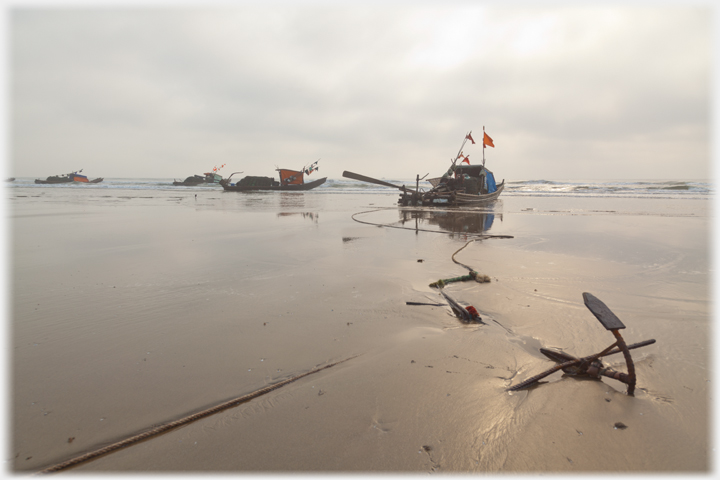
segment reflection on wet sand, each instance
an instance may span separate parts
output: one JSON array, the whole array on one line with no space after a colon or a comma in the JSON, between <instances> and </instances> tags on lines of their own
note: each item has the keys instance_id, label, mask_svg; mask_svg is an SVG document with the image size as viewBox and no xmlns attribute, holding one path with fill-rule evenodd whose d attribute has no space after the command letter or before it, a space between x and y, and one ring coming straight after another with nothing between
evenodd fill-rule
<instances>
[{"instance_id":1,"label":"reflection on wet sand","mask_svg":"<svg viewBox=\"0 0 720 480\"><path fill-rule=\"evenodd\" d=\"M305 207L305 199L304 192L280 192L280 207L281 209L293 207Z\"/></svg>"},{"instance_id":2,"label":"reflection on wet sand","mask_svg":"<svg viewBox=\"0 0 720 480\"><path fill-rule=\"evenodd\" d=\"M306 200L303 192L286 192L264 191L250 191L246 192L240 192L229 197L238 203L240 207L255 209L259 207L264 208L275 208L281 211L290 211L299 209L312 208L306 206Z\"/></svg>"},{"instance_id":3,"label":"reflection on wet sand","mask_svg":"<svg viewBox=\"0 0 720 480\"><path fill-rule=\"evenodd\" d=\"M495 219L495 213L486 210L480 211L454 210L452 211L426 210L399 210L400 224L404 226L408 223L417 230L426 225L434 225L439 227L444 231L461 234L480 234L490 230ZM498 214L498 218L502 221L502 214Z\"/></svg>"},{"instance_id":4,"label":"reflection on wet sand","mask_svg":"<svg viewBox=\"0 0 720 480\"><path fill-rule=\"evenodd\" d=\"M283 217L299 215L304 219L308 219L314 223L318 223L319 217L319 212L279 212L276 217Z\"/></svg>"}]
</instances>

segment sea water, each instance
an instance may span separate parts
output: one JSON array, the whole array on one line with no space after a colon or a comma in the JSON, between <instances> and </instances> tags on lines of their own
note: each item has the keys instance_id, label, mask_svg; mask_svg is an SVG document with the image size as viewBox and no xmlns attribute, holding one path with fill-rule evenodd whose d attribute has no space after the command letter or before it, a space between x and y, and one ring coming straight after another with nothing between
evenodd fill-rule
<instances>
[{"instance_id":1,"label":"sea water","mask_svg":"<svg viewBox=\"0 0 720 480\"><path fill-rule=\"evenodd\" d=\"M651 180L628 180L606 181L580 180L556 181L541 180L507 181L502 196L583 197L648 198L681 199L707 199L713 194L711 183L703 180L683 181ZM6 186L11 188L63 189L136 190L201 191L205 189L220 189L219 185L181 186L174 186L171 179L147 178L108 178L97 184L35 184L33 178L19 178L12 182L7 182ZM397 194L392 188L346 179L328 179L324 184L312 190L313 193L328 194L358 193L363 194ZM394 184L415 187L415 179L389 178L381 180ZM420 190L428 190L433 187L426 181L420 181Z\"/></svg>"}]
</instances>

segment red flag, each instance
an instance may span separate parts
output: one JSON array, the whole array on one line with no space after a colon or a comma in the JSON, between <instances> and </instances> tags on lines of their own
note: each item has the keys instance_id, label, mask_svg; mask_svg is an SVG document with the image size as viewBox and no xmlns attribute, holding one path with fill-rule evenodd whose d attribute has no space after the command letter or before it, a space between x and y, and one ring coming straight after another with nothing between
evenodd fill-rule
<instances>
[{"instance_id":1,"label":"red flag","mask_svg":"<svg viewBox=\"0 0 720 480\"><path fill-rule=\"evenodd\" d=\"M494 144L492 139L485 133L484 132L483 147L484 149L486 145L494 148Z\"/></svg>"},{"instance_id":2,"label":"red flag","mask_svg":"<svg viewBox=\"0 0 720 480\"><path fill-rule=\"evenodd\" d=\"M460 163L468 163L466 164L470 165L469 159L469 155L467 156L465 156L463 161Z\"/></svg>"},{"instance_id":3,"label":"red flag","mask_svg":"<svg viewBox=\"0 0 720 480\"><path fill-rule=\"evenodd\" d=\"M475 142L472 137L470 132L468 135L467 133L466 139L468 139L473 143L471 144L475 144Z\"/></svg>"}]
</instances>

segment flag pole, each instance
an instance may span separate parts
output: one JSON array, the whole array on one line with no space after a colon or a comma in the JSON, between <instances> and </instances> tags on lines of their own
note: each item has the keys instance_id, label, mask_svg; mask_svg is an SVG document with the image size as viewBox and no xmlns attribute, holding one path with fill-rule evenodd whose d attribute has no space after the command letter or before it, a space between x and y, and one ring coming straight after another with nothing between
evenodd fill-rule
<instances>
[{"instance_id":1,"label":"flag pole","mask_svg":"<svg viewBox=\"0 0 720 480\"><path fill-rule=\"evenodd\" d=\"M485 127L483 124L483 168L485 164L485 147L486 149L485 140Z\"/></svg>"}]
</instances>

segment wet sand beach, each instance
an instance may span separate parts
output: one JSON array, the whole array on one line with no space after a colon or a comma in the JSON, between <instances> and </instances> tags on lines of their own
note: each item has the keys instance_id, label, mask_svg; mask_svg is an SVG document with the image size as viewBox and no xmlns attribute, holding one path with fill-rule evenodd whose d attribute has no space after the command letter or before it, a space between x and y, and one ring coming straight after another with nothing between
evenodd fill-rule
<instances>
[{"instance_id":1,"label":"wet sand beach","mask_svg":"<svg viewBox=\"0 0 720 480\"><path fill-rule=\"evenodd\" d=\"M709 472L710 462L710 200L506 196L488 208L471 210L397 208L397 194L267 193L240 194L212 189L155 192L17 188L7 191L11 256L9 334L10 472L32 473L162 424L337 361L355 357L245 403L73 468L68 473L212 472L537 473ZM605 378L598 382L553 374L537 387L510 393L505 389L553 366L538 348L555 348L578 357L597 353L615 341L583 304L583 291L602 299L627 327L621 332L628 344L656 338L657 344L631 351L638 378L635 397L627 396L625 384ZM447 306L409 305L405 302L446 303L430 283L468 273L456 260L491 278L490 283L449 283L444 291L464 305L473 305L487 324L462 324ZM606 357L604 364L625 372L622 354ZM483 233L514 237L475 239Z\"/></svg>"}]
</instances>

